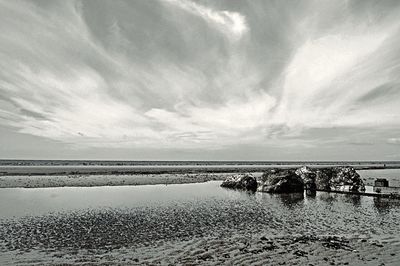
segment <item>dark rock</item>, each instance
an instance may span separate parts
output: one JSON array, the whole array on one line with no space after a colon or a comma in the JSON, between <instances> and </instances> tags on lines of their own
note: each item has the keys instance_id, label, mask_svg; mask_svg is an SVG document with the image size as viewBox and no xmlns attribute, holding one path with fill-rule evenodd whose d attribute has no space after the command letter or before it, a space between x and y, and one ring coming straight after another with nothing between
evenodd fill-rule
<instances>
[{"instance_id":1,"label":"dark rock","mask_svg":"<svg viewBox=\"0 0 400 266\"><path fill-rule=\"evenodd\" d=\"M343 238L341 238L334 236L329 236L323 239L322 246L323 246L327 248L334 249L339 249L352 250L352 248L348 245L349 241Z\"/></svg>"},{"instance_id":2,"label":"dark rock","mask_svg":"<svg viewBox=\"0 0 400 266\"><path fill-rule=\"evenodd\" d=\"M316 189L317 191L315 183L312 184L309 184L305 185L306 195L309 196L315 197L316 195Z\"/></svg>"},{"instance_id":3,"label":"dark rock","mask_svg":"<svg viewBox=\"0 0 400 266\"><path fill-rule=\"evenodd\" d=\"M296 250L293 254L297 256L303 256L307 255L307 252L300 250Z\"/></svg>"},{"instance_id":4,"label":"dark rock","mask_svg":"<svg viewBox=\"0 0 400 266\"><path fill-rule=\"evenodd\" d=\"M306 166L304 166L302 167L297 169L295 172L298 176L300 176L303 181L304 185L304 189L306 190L306 195L309 196L315 196L316 194L317 187L315 181L316 183L316 172L312 169Z\"/></svg>"},{"instance_id":5,"label":"dark rock","mask_svg":"<svg viewBox=\"0 0 400 266\"><path fill-rule=\"evenodd\" d=\"M297 175L294 170L282 169L270 169L263 173L261 177L261 184L258 189L258 191L272 193L284 193L303 192L304 188L304 183L300 176Z\"/></svg>"},{"instance_id":6,"label":"dark rock","mask_svg":"<svg viewBox=\"0 0 400 266\"><path fill-rule=\"evenodd\" d=\"M295 172L298 176L300 176L306 186L309 185L312 187L314 183L315 185L316 174L314 170L306 166L304 166L302 167L297 169Z\"/></svg>"},{"instance_id":7,"label":"dark rock","mask_svg":"<svg viewBox=\"0 0 400 266\"><path fill-rule=\"evenodd\" d=\"M209 254L201 254L203 255L199 255L197 258L200 260L203 260L204 261L212 259L212 256Z\"/></svg>"},{"instance_id":8,"label":"dark rock","mask_svg":"<svg viewBox=\"0 0 400 266\"><path fill-rule=\"evenodd\" d=\"M330 183L329 183L331 179L334 174L334 172L332 168L327 168L325 169L320 169L316 170L316 180L315 178L316 189L319 190L329 191L331 190Z\"/></svg>"},{"instance_id":9,"label":"dark rock","mask_svg":"<svg viewBox=\"0 0 400 266\"><path fill-rule=\"evenodd\" d=\"M353 167L336 167L338 168L334 168L335 175L333 175L329 183L330 183L331 188L334 187L338 187L346 185L350 185L350 191L357 191L364 190L365 192L365 187L363 182L359 175Z\"/></svg>"},{"instance_id":10,"label":"dark rock","mask_svg":"<svg viewBox=\"0 0 400 266\"><path fill-rule=\"evenodd\" d=\"M315 177L315 185L317 190L322 190L327 191L336 190L343 186L349 186L349 191L365 191L365 186L363 181L360 177L356 170L352 167L346 166L348 167L339 167L319 169L315 171L316 176Z\"/></svg>"},{"instance_id":11,"label":"dark rock","mask_svg":"<svg viewBox=\"0 0 400 266\"><path fill-rule=\"evenodd\" d=\"M272 243L273 244L269 243L268 244L263 246L262 249L265 250L269 250L269 251L273 250L277 248L277 246Z\"/></svg>"},{"instance_id":12,"label":"dark rock","mask_svg":"<svg viewBox=\"0 0 400 266\"><path fill-rule=\"evenodd\" d=\"M257 181L256 179L253 175L249 174L240 174L242 175L237 175L231 176L226 179L222 182L221 187L231 188L234 189L241 189L245 190L256 191L257 189Z\"/></svg>"},{"instance_id":13,"label":"dark rock","mask_svg":"<svg viewBox=\"0 0 400 266\"><path fill-rule=\"evenodd\" d=\"M372 245L374 245L378 247L384 247L384 245L381 245L383 244L373 242Z\"/></svg>"}]
</instances>

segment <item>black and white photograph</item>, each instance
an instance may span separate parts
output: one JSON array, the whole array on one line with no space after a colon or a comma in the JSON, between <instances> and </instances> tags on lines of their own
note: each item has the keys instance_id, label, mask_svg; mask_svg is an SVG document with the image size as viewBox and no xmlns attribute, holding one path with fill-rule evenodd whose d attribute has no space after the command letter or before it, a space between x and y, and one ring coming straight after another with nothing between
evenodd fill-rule
<instances>
[{"instance_id":1,"label":"black and white photograph","mask_svg":"<svg viewBox=\"0 0 400 266\"><path fill-rule=\"evenodd\" d=\"M400 266L400 0L0 0L0 265L304 265L309 266L332 265Z\"/></svg>"}]
</instances>

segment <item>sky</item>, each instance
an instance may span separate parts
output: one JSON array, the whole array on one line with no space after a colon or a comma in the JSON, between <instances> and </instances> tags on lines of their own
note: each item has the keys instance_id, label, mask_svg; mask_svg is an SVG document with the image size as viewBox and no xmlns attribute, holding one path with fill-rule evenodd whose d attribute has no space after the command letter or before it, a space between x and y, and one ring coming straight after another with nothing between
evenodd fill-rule
<instances>
[{"instance_id":1,"label":"sky","mask_svg":"<svg viewBox=\"0 0 400 266\"><path fill-rule=\"evenodd\" d=\"M16 1L0 0L0 159L95 159L138 160L400 160L400 0L375 1L361 0L215 0L112 0L54 0Z\"/></svg>"}]
</instances>

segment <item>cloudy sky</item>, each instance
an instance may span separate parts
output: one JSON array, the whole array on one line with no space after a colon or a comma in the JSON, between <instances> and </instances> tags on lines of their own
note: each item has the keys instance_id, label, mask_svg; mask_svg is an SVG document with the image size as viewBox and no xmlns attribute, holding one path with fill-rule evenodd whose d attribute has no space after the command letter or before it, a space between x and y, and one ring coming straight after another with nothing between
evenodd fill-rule
<instances>
[{"instance_id":1,"label":"cloudy sky","mask_svg":"<svg viewBox=\"0 0 400 266\"><path fill-rule=\"evenodd\" d=\"M312 0L293 1L275 0L246 1L232 0L166 0L86 1L50 0L20 1L0 0L0 158L67 159L135 159L268 160L400 160L400 1Z\"/></svg>"}]
</instances>

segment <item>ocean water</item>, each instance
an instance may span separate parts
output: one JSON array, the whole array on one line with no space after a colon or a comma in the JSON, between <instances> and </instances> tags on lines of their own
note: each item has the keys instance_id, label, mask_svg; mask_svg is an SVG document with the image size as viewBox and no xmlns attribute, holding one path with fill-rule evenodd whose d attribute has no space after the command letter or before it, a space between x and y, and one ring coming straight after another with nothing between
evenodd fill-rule
<instances>
[{"instance_id":1,"label":"ocean water","mask_svg":"<svg viewBox=\"0 0 400 266\"><path fill-rule=\"evenodd\" d=\"M173 161L175 160L167 161L129 161L107 160L10 160L4 160L0 160L0 166L156 166L202 166L207 165L222 166L243 165L285 166L316 165L326 165L330 166L335 165L352 165L357 166L361 165L382 166L400 166L400 161L193 161L189 160L181 161Z\"/></svg>"}]
</instances>

